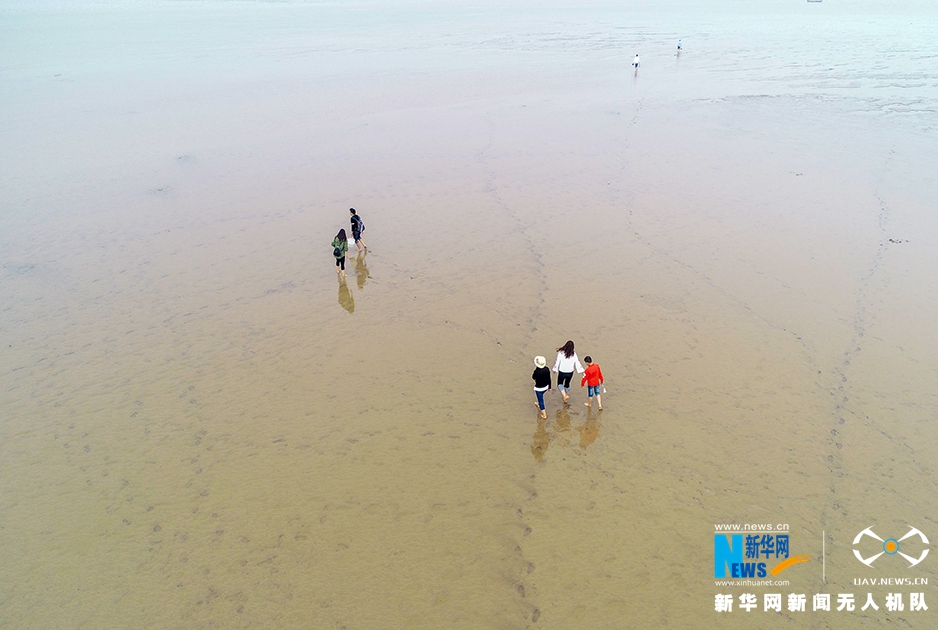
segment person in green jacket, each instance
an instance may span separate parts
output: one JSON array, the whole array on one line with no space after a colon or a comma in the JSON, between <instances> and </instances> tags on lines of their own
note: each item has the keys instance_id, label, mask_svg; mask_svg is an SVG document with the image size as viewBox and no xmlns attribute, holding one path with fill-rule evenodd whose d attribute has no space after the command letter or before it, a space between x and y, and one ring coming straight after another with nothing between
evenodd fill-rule
<instances>
[{"instance_id":1,"label":"person in green jacket","mask_svg":"<svg viewBox=\"0 0 938 630\"><path fill-rule=\"evenodd\" d=\"M346 277L345 267L345 263L348 250L348 241L346 233L344 229L340 229L338 233L331 243L334 248L334 254L336 262L337 273L341 273L342 277Z\"/></svg>"}]
</instances>

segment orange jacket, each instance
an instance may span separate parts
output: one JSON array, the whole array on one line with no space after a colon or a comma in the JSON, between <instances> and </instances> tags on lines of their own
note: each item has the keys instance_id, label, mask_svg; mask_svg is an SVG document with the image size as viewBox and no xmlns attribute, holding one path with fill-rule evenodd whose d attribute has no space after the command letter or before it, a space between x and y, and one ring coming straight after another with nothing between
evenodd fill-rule
<instances>
[{"instance_id":1,"label":"orange jacket","mask_svg":"<svg viewBox=\"0 0 938 630\"><path fill-rule=\"evenodd\" d=\"M599 365L594 363L586 367L584 374L581 381L581 387L587 384L594 387L604 382L604 379Z\"/></svg>"}]
</instances>

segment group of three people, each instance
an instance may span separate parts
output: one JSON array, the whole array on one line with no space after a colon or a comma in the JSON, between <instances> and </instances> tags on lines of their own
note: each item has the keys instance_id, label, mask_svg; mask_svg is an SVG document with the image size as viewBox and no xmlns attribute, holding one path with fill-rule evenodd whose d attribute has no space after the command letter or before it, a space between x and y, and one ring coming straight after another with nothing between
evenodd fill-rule
<instances>
[{"instance_id":1,"label":"group of three people","mask_svg":"<svg viewBox=\"0 0 938 630\"><path fill-rule=\"evenodd\" d=\"M341 273L344 278L346 276L345 265L347 254L349 247L347 234L344 229L340 229L338 233L331 243L334 248L334 256L336 261L337 273ZM355 244L360 254L363 250L367 251L367 247L361 237L362 233L365 229L364 224L354 208L349 208L352 237Z\"/></svg>"},{"instance_id":2,"label":"group of three people","mask_svg":"<svg viewBox=\"0 0 938 630\"><path fill-rule=\"evenodd\" d=\"M588 386L588 401L584 404L591 407L593 396L597 399L598 409L602 411L601 395L604 379L599 365L593 362L590 356L584 357L585 369L581 364L575 350L574 341L568 340L564 345L557 349L557 357L552 371L557 373L557 390L562 394L564 403L568 403L570 384L574 371L583 374L581 381L581 387ZM535 384L534 389L537 399L537 403L542 419L547 417L544 399L544 394L551 389L551 371L546 366L546 359L542 356L538 356L533 359L536 367L532 375Z\"/></svg>"}]
</instances>

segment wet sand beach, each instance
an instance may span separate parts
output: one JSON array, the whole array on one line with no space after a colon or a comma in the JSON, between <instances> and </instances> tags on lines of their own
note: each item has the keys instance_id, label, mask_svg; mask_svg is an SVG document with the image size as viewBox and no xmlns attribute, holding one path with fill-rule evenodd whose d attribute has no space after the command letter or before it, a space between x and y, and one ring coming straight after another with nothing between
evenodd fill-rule
<instances>
[{"instance_id":1,"label":"wet sand beach","mask_svg":"<svg viewBox=\"0 0 938 630\"><path fill-rule=\"evenodd\" d=\"M938 605L934 559L870 569L855 561L853 539L864 528L899 537L913 526L938 539L938 78L928 37L938 18L927 4L597 5L580 9L308 2L15 3L0 11L0 628L930 628ZM857 593L858 611L715 613L714 523L790 524L793 551L812 560L786 570L780 593ZM580 357L592 355L606 377L603 411L588 409L576 376L569 407L549 392L546 421L537 419L530 372L537 356L573 339ZM335 275L330 240L358 208L370 251L358 257L352 246L345 281ZM853 585L867 575L928 579L906 593L905 611L886 611L884 596L897 588ZM909 610L908 592L923 592L931 611ZM873 592L879 611L858 609Z\"/></svg>"}]
</instances>

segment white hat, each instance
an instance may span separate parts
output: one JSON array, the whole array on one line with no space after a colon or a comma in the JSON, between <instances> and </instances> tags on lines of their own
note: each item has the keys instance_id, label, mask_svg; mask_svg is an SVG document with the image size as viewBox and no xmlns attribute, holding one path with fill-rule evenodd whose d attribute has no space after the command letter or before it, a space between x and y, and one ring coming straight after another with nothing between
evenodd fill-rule
<instances>
[{"instance_id":1,"label":"white hat","mask_svg":"<svg viewBox=\"0 0 938 630\"><path fill-rule=\"evenodd\" d=\"M540 368L546 367L546 361L545 357L541 356L535 356L534 361L535 365Z\"/></svg>"}]
</instances>

